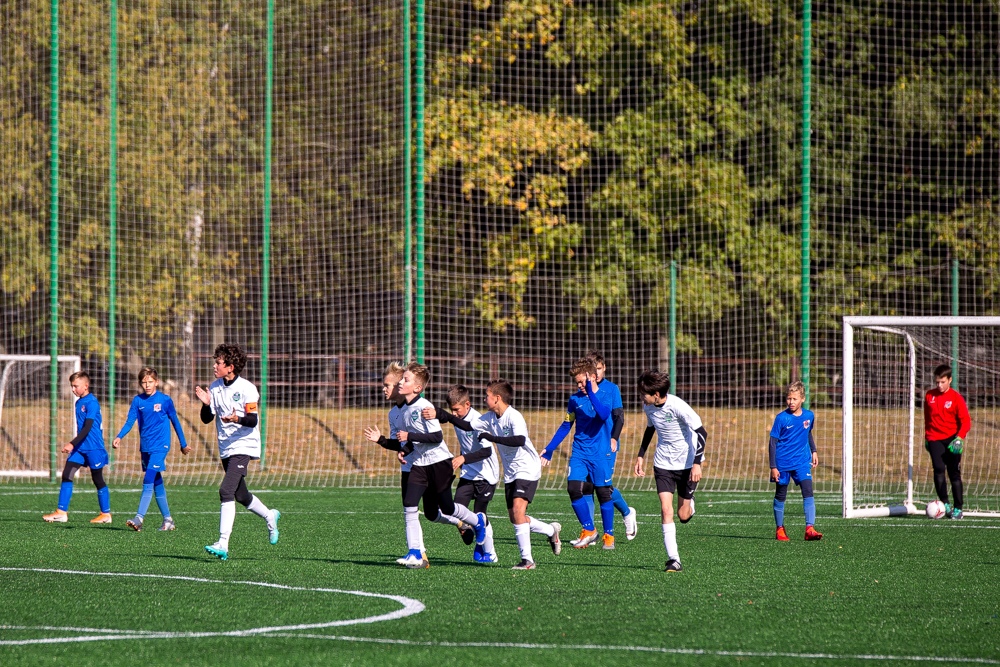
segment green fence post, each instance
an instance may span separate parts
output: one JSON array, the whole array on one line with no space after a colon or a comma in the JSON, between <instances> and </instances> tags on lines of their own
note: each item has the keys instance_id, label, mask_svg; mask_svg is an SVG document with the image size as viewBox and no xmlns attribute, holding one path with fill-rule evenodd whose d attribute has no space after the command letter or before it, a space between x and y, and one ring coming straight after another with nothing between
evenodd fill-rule
<instances>
[{"instance_id":1,"label":"green fence post","mask_svg":"<svg viewBox=\"0 0 1000 667\"><path fill-rule=\"evenodd\" d=\"M403 0L403 82L404 162L403 186L404 196L404 360L408 362L413 358L413 253L412 239L413 209L413 134L411 84L413 75L411 57L411 11L410 0Z\"/></svg>"},{"instance_id":2,"label":"green fence post","mask_svg":"<svg viewBox=\"0 0 1000 667\"><path fill-rule=\"evenodd\" d=\"M957 390L959 385L959 327L952 327L951 334L951 347L953 387ZM951 272L951 316L959 316L959 261L956 259L952 261Z\"/></svg>"},{"instance_id":3,"label":"green fence post","mask_svg":"<svg viewBox=\"0 0 1000 667\"><path fill-rule=\"evenodd\" d=\"M415 358L418 363L424 363L425 343L425 274L424 270L425 252L425 216L424 166L425 98L425 0L416 0L415 11L416 28L415 89L415 172L414 176L415 194L415 306L414 310L415 344Z\"/></svg>"},{"instance_id":4,"label":"green fence post","mask_svg":"<svg viewBox=\"0 0 1000 667\"><path fill-rule=\"evenodd\" d=\"M676 385L677 363L676 353L677 347L677 323L676 312L677 290L677 263L673 259L670 264L669 318L669 363L668 367L670 379L670 393L674 394Z\"/></svg>"},{"instance_id":5,"label":"green fence post","mask_svg":"<svg viewBox=\"0 0 1000 667\"><path fill-rule=\"evenodd\" d=\"M263 213L263 240L261 343L260 436L261 442L260 469L265 469L268 382L269 378L269 310L272 244L271 231L272 199L272 155L273 109L274 49L274 0L267 1L266 31L265 121L264 138Z\"/></svg>"},{"instance_id":6,"label":"green fence post","mask_svg":"<svg viewBox=\"0 0 1000 667\"><path fill-rule=\"evenodd\" d=\"M810 344L810 296L811 290L810 279L810 216L811 158L810 154L811 138L811 0L804 0L803 11L803 85L802 126L802 170L801 187L802 193L801 268L801 341L802 379L806 390L805 403L808 407L811 391Z\"/></svg>"},{"instance_id":7,"label":"green fence post","mask_svg":"<svg viewBox=\"0 0 1000 667\"><path fill-rule=\"evenodd\" d=\"M57 481L58 416L58 403L59 387L58 357L59 293L58 287L59 267L59 192L58 187L59 165L59 27L58 0L51 0L50 9L50 191L50 413L50 482Z\"/></svg>"},{"instance_id":8,"label":"green fence post","mask_svg":"<svg viewBox=\"0 0 1000 667\"><path fill-rule=\"evenodd\" d=\"M117 0L111 0L109 21L110 29L109 64L110 77L109 86L109 199L108 209L109 215L109 294L108 327L109 345L108 368L108 424L113 425L105 433L105 439L113 438L113 426L115 422L117 328L117 243L118 239L117 218L117 162L118 140L117 129L118 107L118 5ZM108 447L109 464L114 464L114 449Z\"/></svg>"}]
</instances>

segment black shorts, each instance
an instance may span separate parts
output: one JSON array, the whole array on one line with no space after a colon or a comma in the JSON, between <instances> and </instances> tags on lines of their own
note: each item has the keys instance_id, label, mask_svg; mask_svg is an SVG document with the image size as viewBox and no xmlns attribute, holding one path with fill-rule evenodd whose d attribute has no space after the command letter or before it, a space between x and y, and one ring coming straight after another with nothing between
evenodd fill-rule
<instances>
[{"instance_id":1,"label":"black shorts","mask_svg":"<svg viewBox=\"0 0 1000 667\"><path fill-rule=\"evenodd\" d=\"M530 480L516 479L509 483L505 483L505 495L507 508L512 509L514 498L521 498L526 500L530 504L532 501L538 486L538 480Z\"/></svg>"},{"instance_id":2,"label":"black shorts","mask_svg":"<svg viewBox=\"0 0 1000 667\"><path fill-rule=\"evenodd\" d=\"M492 484L485 480L472 480L463 478L459 480L454 496L456 504L460 504L467 506L470 501L475 501L488 503L493 497L495 493L496 485Z\"/></svg>"},{"instance_id":3,"label":"black shorts","mask_svg":"<svg viewBox=\"0 0 1000 667\"><path fill-rule=\"evenodd\" d=\"M404 494L404 506L417 506L420 499L426 493L436 496L447 492L449 497L454 475L451 458L426 466L412 466L407 483L407 488Z\"/></svg>"},{"instance_id":4,"label":"black shorts","mask_svg":"<svg viewBox=\"0 0 1000 667\"><path fill-rule=\"evenodd\" d=\"M691 469L677 470L668 470L660 468L654 466L654 475L658 493L676 493L680 498L691 499L697 487L698 482L690 481Z\"/></svg>"}]
</instances>

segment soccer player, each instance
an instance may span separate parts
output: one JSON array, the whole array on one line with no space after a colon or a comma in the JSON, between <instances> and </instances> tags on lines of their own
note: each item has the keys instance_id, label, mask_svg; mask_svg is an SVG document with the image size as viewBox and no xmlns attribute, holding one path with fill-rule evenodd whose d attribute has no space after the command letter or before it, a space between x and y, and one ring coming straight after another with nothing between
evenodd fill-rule
<instances>
[{"instance_id":1,"label":"soccer player","mask_svg":"<svg viewBox=\"0 0 1000 667\"><path fill-rule=\"evenodd\" d=\"M931 457L936 491L939 499L945 503L946 516L952 519L961 519L963 515L963 483L961 475L961 461L964 448L964 442L971 427L971 419L965 400L959 392L951 387L953 378L950 366L942 364L935 368L934 374L936 387L926 393L924 401L925 446ZM948 504L948 489L946 474L951 483L954 504Z\"/></svg>"},{"instance_id":2,"label":"soccer player","mask_svg":"<svg viewBox=\"0 0 1000 667\"><path fill-rule=\"evenodd\" d=\"M220 459L225 474L219 490L220 502L220 538L215 544L205 546L205 551L224 561L228 559L228 548L235 518L235 503L238 502L250 511L264 519L269 533L269 544L277 544L279 538L278 521L281 515L278 510L269 508L248 490L245 479L250 461L259 459L261 451L258 409L259 392L255 386L240 375L246 364L246 354L240 346L235 344L221 344L215 348L213 369L216 378L207 390L200 386L195 387L196 396L203 402L200 416L203 423L208 424L214 420L216 424Z\"/></svg>"},{"instance_id":3,"label":"soccer player","mask_svg":"<svg viewBox=\"0 0 1000 667\"><path fill-rule=\"evenodd\" d=\"M541 474L541 462L528 433L526 423L521 413L511 406L514 390L510 383L504 380L494 380L488 386L486 392L486 404L489 411L473 425L479 433L477 437L495 443L504 466L505 497L510 519L514 525L521 561L511 569L518 570L532 570L537 568L531 550L530 533L534 532L545 535L554 554L559 555L561 551L560 531L562 526L557 522L547 523L527 515L527 507L532 502Z\"/></svg>"},{"instance_id":4,"label":"soccer player","mask_svg":"<svg viewBox=\"0 0 1000 667\"><path fill-rule=\"evenodd\" d=\"M676 537L676 526L674 522L673 495L676 491L679 498L677 515L682 523L688 523L695 513L694 494L702 475L701 467L707 435L700 417L684 400L669 394L670 380L666 372L646 371L639 377L638 386L647 418L647 424L634 467L635 476L645 477L643 465L647 449L655 433L657 439L654 460L654 477L661 506L662 528L667 557L665 572L678 572L682 569Z\"/></svg>"},{"instance_id":5,"label":"soccer player","mask_svg":"<svg viewBox=\"0 0 1000 667\"><path fill-rule=\"evenodd\" d=\"M784 525L784 508L790 479L794 481L801 489L806 522L805 541L821 540L822 536L814 527L816 515L811 469L818 465L818 456L812 431L815 425L815 417L813 412L802 407L805 400L805 385L797 381L790 384L786 393L786 409L776 416L770 433L769 450L770 480L776 484L773 508L776 525L776 540L789 541Z\"/></svg>"},{"instance_id":6,"label":"soccer player","mask_svg":"<svg viewBox=\"0 0 1000 667\"><path fill-rule=\"evenodd\" d=\"M589 479L593 482L600 506L604 531L603 548L607 550L614 549L614 506L612 500L610 436L607 423L611 416L611 393L600 389L597 382L596 365L592 359L582 358L572 365L570 372L579 389L569 398L565 419L541 455L541 465L547 467L555 451L576 423L568 473L567 488L574 511L582 526L581 534L573 546L577 548L585 548L598 539L589 504L584 496L584 486Z\"/></svg>"},{"instance_id":7,"label":"soccer player","mask_svg":"<svg viewBox=\"0 0 1000 667\"><path fill-rule=\"evenodd\" d=\"M452 423L460 446L460 454L451 461L454 470L463 469L454 496L454 503L467 507L471 501L475 513L487 516L487 536L483 545L475 545L472 558L476 562L496 562L492 537L492 524L489 524L487 512L489 503L494 496L499 479L499 468L491 443L487 440L478 438L472 424L481 418L481 414L471 406L469 390L464 385L454 385L448 389L447 398L451 413L435 408L426 408L423 412L424 419L437 419L442 423ZM463 523L458 528L464 542L471 545L474 540L474 528Z\"/></svg>"},{"instance_id":8,"label":"soccer player","mask_svg":"<svg viewBox=\"0 0 1000 667\"><path fill-rule=\"evenodd\" d=\"M77 397L75 412L77 427L77 436L62 448L62 452L70 455L67 459L63 472L57 508L54 512L42 516L46 522L68 522L68 511L73 491L73 478L79 468L85 465L90 468L92 479L97 491L100 513L89 522L93 524L110 524L112 520L109 491L103 476L103 469L108 463L108 456L104 444L101 412L99 403L95 396L90 393L90 376L85 372L76 372L71 375L69 380L73 394Z\"/></svg>"},{"instance_id":9,"label":"soccer player","mask_svg":"<svg viewBox=\"0 0 1000 667\"><path fill-rule=\"evenodd\" d=\"M435 419L427 420L421 415L424 409L433 407L429 400L421 397L430 380L429 370L423 365L410 363L399 382L399 392L404 401L404 427L396 434L402 449L398 454L400 461L413 451L412 465L403 502L408 550L402 564L409 568L425 568L430 565L420 550L423 540L418 505L423 500L424 516L431 521L455 525L460 521L475 527L476 543L482 545L486 538L487 525L485 515L472 513L466 506L456 504L452 496L451 484L454 478L451 454L444 440L439 421Z\"/></svg>"},{"instance_id":10,"label":"soccer player","mask_svg":"<svg viewBox=\"0 0 1000 667\"><path fill-rule=\"evenodd\" d=\"M173 531L176 527L169 510L162 474L166 469L165 461L171 447L170 426L176 431L182 454L187 455L189 451L172 399L157 390L158 375L155 369L147 366L139 371L138 380L141 391L132 400L126 421L113 441L113 448L117 449L137 420L139 425L141 464L144 475L139 506L135 517L126 521L126 525L136 531L142 531L145 514L154 495L163 519L159 531Z\"/></svg>"},{"instance_id":11,"label":"soccer player","mask_svg":"<svg viewBox=\"0 0 1000 667\"><path fill-rule=\"evenodd\" d=\"M393 361L384 370L382 383L384 397L394 405L388 413L389 431L389 438L385 437L377 426L364 429L364 436L370 441L378 444L384 448L396 452L402 451L398 436L399 431L405 429L405 422L403 409L405 402L399 393L399 383L407 368L401 361ZM401 462L401 473L400 477L401 499L405 501L405 497L411 466L410 459L412 454ZM420 549L425 567L429 565L426 558L426 551L423 543L421 531L420 538ZM397 564L404 565L405 556L397 559Z\"/></svg>"}]
</instances>

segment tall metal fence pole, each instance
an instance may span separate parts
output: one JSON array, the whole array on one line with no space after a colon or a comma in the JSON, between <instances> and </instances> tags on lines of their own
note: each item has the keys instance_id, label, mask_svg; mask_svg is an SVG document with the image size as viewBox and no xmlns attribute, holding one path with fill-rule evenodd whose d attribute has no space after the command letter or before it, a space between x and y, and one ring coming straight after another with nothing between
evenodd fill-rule
<instances>
[{"instance_id":1,"label":"tall metal fence pole","mask_svg":"<svg viewBox=\"0 0 1000 667\"><path fill-rule=\"evenodd\" d=\"M677 318L676 314L677 306L677 278L678 274L676 261L672 260L670 264L669 320L669 361L670 393L675 393L677 369Z\"/></svg>"},{"instance_id":2,"label":"tall metal fence pole","mask_svg":"<svg viewBox=\"0 0 1000 667\"><path fill-rule=\"evenodd\" d=\"M411 41L411 9L410 0L403 0L403 81L404 167L403 181L404 205L404 360L408 362L413 356L413 256L412 235L413 213L413 135L411 85L413 75L412 68Z\"/></svg>"},{"instance_id":3,"label":"tall metal fence pole","mask_svg":"<svg viewBox=\"0 0 1000 667\"><path fill-rule=\"evenodd\" d=\"M109 61L109 196L108 208L109 220L109 288L108 333L109 341L108 364L108 422L111 426L106 432L106 438L113 437L113 426L115 422L116 383L117 315L117 246L118 240L117 217L117 171L118 137L117 131L118 105L118 7L117 0L110 0L110 30ZM114 463L114 449L109 447L109 462Z\"/></svg>"},{"instance_id":4,"label":"tall metal fence pole","mask_svg":"<svg viewBox=\"0 0 1000 667\"><path fill-rule=\"evenodd\" d=\"M425 228L424 147L425 116L425 0L416 0L415 11L416 30L415 59L415 171L414 175L415 195L414 207L415 219L415 304L414 312L415 342L415 358L418 363L423 363L425 351L425 274L424 270L425 252L424 236Z\"/></svg>"},{"instance_id":5,"label":"tall metal fence pole","mask_svg":"<svg viewBox=\"0 0 1000 667\"><path fill-rule=\"evenodd\" d=\"M262 300L261 323L260 429L261 445L260 468L265 470L265 460L268 410L267 405L269 370L269 311L272 243L271 232L272 200L272 155L273 109L274 49L274 37L275 9L274 0L268 0L267 5L266 28L265 119L264 140L263 207L263 235Z\"/></svg>"},{"instance_id":6,"label":"tall metal fence pole","mask_svg":"<svg viewBox=\"0 0 1000 667\"><path fill-rule=\"evenodd\" d=\"M50 35L50 231L50 427L50 481L55 482L57 478L58 416L59 377L58 362L59 293L58 285L59 273L59 192L58 188L59 164L59 25L58 0L51 0Z\"/></svg>"},{"instance_id":7,"label":"tall metal fence pole","mask_svg":"<svg viewBox=\"0 0 1000 667\"><path fill-rule=\"evenodd\" d=\"M801 260L801 342L802 380L806 389L806 405L808 405L811 392L810 341L811 331L810 324L811 266L810 253L810 208L811 164L810 160L811 134L811 0L804 0L803 11L803 61L802 148L802 177L801 181L802 199Z\"/></svg>"},{"instance_id":8,"label":"tall metal fence pole","mask_svg":"<svg viewBox=\"0 0 1000 667\"><path fill-rule=\"evenodd\" d=\"M951 328L951 349L953 386L957 391L959 384L959 328L957 326ZM953 259L951 267L951 316L959 316L959 260Z\"/></svg>"}]
</instances>

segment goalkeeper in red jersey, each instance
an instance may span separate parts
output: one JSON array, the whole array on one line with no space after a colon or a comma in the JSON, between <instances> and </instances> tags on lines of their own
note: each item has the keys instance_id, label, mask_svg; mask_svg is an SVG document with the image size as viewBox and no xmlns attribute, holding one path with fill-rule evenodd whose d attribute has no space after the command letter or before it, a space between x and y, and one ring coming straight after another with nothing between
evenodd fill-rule
<instances>
[{"instance_id":1,"label":"goalkeeper in red jersey","mask_svg":"<svg viewBox=\"0 0 1000 667\"><path fill-rule=\"evenodd\" d=\"M961 476L961 460L966 437L971 427L971 418L964 398L952 386L952 368L947 365L939 365L934 372L936 387L925 394L924 404L925 446L931 456L935 488L939 499L945 503L947 517L960 520L963 515L963 484ZM949 504L946 474L951 483L954 504Z\"/></svg>"}]
</instances>

